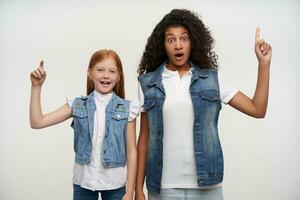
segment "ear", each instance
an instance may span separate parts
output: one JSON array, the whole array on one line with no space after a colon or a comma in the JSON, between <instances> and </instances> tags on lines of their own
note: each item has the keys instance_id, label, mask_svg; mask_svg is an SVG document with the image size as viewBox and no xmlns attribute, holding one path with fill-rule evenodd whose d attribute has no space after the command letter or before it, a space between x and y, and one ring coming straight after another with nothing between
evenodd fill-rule
<instances>
[{"instance_id":1,"label":"ear","mask_svg":"<svg viewBox=\"0 0 300 200\"><path fill-rule=\"evenodd\" d=\"M89 68L88 67L87 75L90 80L94 80L92 78L91 72L92 73L91 71L93 71Z\"/></svg>"}]
</instances>

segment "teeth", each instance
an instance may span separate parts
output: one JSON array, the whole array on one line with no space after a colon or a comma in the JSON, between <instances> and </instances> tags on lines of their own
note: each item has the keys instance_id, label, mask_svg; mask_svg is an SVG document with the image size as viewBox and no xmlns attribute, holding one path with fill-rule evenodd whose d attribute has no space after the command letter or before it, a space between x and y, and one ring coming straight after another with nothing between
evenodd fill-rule
<instances>
[{"instance_id":1,"label":"teeth","mask_svg":"<svg viewBox=\"0 0 300 200\"><path fill-rule=\"evenodd\" d=\"M110 84L110 82L101 82L101 84Z\"/></svg>"}]
</instances>

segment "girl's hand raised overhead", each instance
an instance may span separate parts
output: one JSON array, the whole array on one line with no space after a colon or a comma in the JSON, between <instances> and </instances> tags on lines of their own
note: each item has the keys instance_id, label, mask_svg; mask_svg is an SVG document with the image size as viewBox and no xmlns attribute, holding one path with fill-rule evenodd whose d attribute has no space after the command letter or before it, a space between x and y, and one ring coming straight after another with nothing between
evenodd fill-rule
<instances>
[{"instance_id":1,"label":"girl's hand raised overhead","mask_svg":"<svg viewBox=\"0 0 300 200\"><path fill-rule=\"evenodd\" d=\"M32 86L42 86L42 85L44 82L46 78L46 71L44 69L44 61L41 61L40 64L40 66L35 70L31 72L30 76L32 84Z\"/></svg>"},{"instance_id":2,"label":"girl's hand raised overhead","mask_svg":"<svg viewBox=\"0 0 300 200\"><path fill-rule=\"evenodd\" d=\"M263 62L269 64L271 60L272 54L272 49L271 45L267 43L262 39L260 37L260 28L258 27L256 28L255 41L255 51L257 58L259 62Z\"/></svg>"}]
</instances>

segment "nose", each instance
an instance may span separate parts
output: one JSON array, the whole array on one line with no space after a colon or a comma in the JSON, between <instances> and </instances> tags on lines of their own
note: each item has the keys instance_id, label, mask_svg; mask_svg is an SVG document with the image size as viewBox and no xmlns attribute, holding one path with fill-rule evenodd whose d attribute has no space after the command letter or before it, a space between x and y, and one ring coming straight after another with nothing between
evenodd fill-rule
<instances>
[{"instance_id":1,"label":"nose","mask_svg":"<svg viewBox=\"0 0 300 200\"><path fill-rule=\"evenodd\" d=\"M175 49L181 49L182 47L181 41L180 40L176 40L175 47Z\"/></svg>"},{"instance_id":2,"label":"nose","mask_svg":"<svg viewBox=\"0 0 300 200\"><path fill-rule=\"evenodd\" d=\"M107 70L105 70L104 75L105 78L108 78L109 76L109 71Z\"/></svg>"}]
</instances>

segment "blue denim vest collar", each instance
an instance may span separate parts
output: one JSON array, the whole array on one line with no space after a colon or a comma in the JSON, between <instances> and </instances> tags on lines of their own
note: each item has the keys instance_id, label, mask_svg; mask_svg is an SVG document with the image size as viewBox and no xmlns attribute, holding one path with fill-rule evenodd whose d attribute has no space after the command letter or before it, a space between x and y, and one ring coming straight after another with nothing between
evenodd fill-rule
<instances>
[{"instance_id":1,"label":"blue denim vest collar","mask_svg":"<svg viewBox=\"0 0 300 200\"><path fill-rule=\"evenodd\" d=\"M126 162L125 147L125 139L126 129L128 121L129 111L130 102L119 97L114 93L111 100L106 107L105 133L102 145L102 160L105 167L115 167L124 166ZM75 98L72 105L72 109L73 121L71 125L74 130L74 140L75 162L82 165L89 163L92 150L92 142L94 127L94 115L96 108L94 100L94 94L93 92L87 96Z\"/></svg>"},{"instance_id":2,"label":"blue denim vest collar","mask_svg":"<svg viewBox=\"0 0 300 200\"><path fill-rule=\"evenodd\" d=\"M198 186L204 186L216 184L222 182L223 178L223 158L222 151L218 136L217 124L219 113L221 106L218 82L216 70L212 69L202 69L195 65L190 61L190 65L192 69L192 77L190 87L190 93L192 100L195 114L194 127L194 146L196 163ZM161 186L162 166L163 168L162 157L163 145L162 141L163 135L163 117L162 110L165 98L165 91L162 82L162 73L167 62L164 62L156 71L150 72L139 76L139 80L144 94L144 107L147 113L148 123L150 134L148 152L148 160L146 174L147 178L146 181L148 190L158 193L160 192Z\"/></svg>"}]
</instances>

